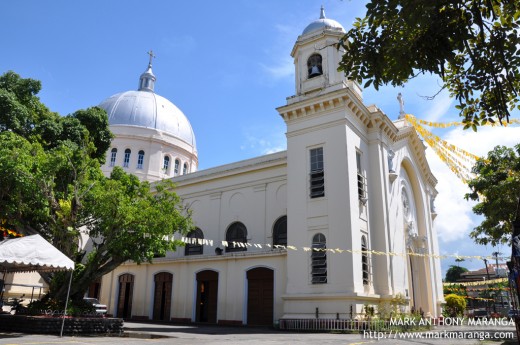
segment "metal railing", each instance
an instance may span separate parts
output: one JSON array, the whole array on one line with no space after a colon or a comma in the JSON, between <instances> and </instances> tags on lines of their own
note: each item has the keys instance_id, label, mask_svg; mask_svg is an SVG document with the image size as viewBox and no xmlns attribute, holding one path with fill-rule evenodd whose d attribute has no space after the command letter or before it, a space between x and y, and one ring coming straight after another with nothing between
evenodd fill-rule
<instances>
[{"instance_id":1,"label":"metal railing","mask_svg":"<svg viewBox=\"0 0 520 345\"><path fill-rule=\"evenodd\" d=\"M401 330L406 330L415 328L418 326L410 325L405 325L401 324L397 325L395 321L385 320L361 320L339 319L280 319L279 322L280 329L285 330L306 331L304 330L313 331L350 331L354 332L371 331L385 331L398 329ZM426 319L425 323L425 327L432 326L440 324L440 320L434 319Z\"/></svg>"}]
</instances>

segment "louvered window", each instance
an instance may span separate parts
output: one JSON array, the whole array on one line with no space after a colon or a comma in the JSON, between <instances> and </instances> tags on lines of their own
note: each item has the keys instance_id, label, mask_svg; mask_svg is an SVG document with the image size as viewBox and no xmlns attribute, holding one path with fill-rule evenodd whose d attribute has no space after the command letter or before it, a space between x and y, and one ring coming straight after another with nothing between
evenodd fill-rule
<instances>
[{"instance_id":1,"label":"louvered window","mask_svg":"<svg viewBox=\"0 0 520 345\"><path fill-rule=\"evenodd\" d=\"M322 284L327 283L327 264L326 243L326 239L324 235L320 233L313 236L311 259L311 280L312 284Z\"/></svg>"},{"instance_id":2,"label":"louvered window","mask_svg":"<svg viewBox=\"0 0 520 345\"><path fill-rule=\"evenodd\" d=\"M356 152L357 174L357 178L358 196L359 200L364 204L366 203L367 199L367 185L366 178L363 173L362 169L361 160L361 154L360 152Z\"/></svg>"},{"instance_id":3,"label":"louvered window","mask_svg":"<svg viewBox=\"0 0 520 345\"><path fill-rule=\"evenodd\" d=\"M369 267L368 248L366 238L365 236L362 236L361 242L361 246L362 254L361 253L362 261L362 276L364 286L369 284Z\"/></svg>"},{"instance_id":4,"label":"louvered window","mask_svg":"<svg viewBox=\"0 0 520 345\"><path fill-rule=\"evenodd\" d=\"M310 197L313 198L323 197L325 195L324 184L324 171L323 152L323 148L319 148L311 149L310 152Z\"/></svg>"}]
</instances>

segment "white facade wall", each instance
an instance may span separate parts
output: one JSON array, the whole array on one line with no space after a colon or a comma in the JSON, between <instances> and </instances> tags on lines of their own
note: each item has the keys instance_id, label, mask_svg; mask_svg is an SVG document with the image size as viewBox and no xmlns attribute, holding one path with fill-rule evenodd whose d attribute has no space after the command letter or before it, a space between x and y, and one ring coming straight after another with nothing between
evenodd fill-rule
<instances>
[{"instance_id":1,"label":"white facade wall","mask_svg":"<svg viewBox=\"0 0 520 345\"><path fill-rule=\"evenodd\" d=\"M436 183L425 157L425 148L414 129L403 120L393 122L377 107L364 105L359 84L348 80L336 69L342 54L332 46L342 36L342 32L324 27L320 30L311 32L298 38L291 54L295 60L295 95L287 98L287 104L277 109L287 125L287 151L255 158L174 178L177 192L192 212L194 223L214 245L203 246L203 255L185 256L183 247L152 264L136 265L129 262L103 278L101 300L109 304L111 314L118 310L119 276L128 272L135 276L133 301L131 317L153 318L154 277L159 271L173 274L171 318L178 321L197 321L198 273L207 270L218 272L218 301L216 323L248 324L248 285L247 272L253 268L264 267L274 271L272 320L302 318L362 318L364 305L376 306L400 295L406 298L409 309L422 310L426 316L439 317L443 300L440 261L432 256L440 252L433 223L436 215L432 207ZM157 132L140 136L140 130L118 126L114 143L123 152L127 145L137 154L138 147L146 147L150 152L150 164L141 178L153 180L166 177L155 167L162 167L162 158L166 151L172 152L172 165L176 156L196 167L196 153L182 143L163 138ZM312 282L312 252L304 249L312 247L313 238L318 232L325 236L328 251L326 258L326 283ZM325 196L310 198L310 149L323 148ZM247 251L217 254L216 248L225 249L223 245L228 227L235 222L242 222L247 229ZM272 249L273 225L281 216L287 216L287 243L297 249ZM321 55L322 74L311 78L308 74L308 58L317 52ZM359 168L366 194L359 195L357 154L360 158ZM385 254L362 253L362 236L366 239L367 249ZM364 278L363 255L368 259L368 278Z\"/></svg>"}]
</instances>

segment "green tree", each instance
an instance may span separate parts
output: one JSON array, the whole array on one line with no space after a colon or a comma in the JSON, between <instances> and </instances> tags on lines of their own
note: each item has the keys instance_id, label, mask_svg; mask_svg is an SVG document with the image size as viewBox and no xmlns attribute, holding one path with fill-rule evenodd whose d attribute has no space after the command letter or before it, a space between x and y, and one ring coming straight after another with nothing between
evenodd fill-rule
<instances>
[{"instance_id":1,"label":"green tree","mask_svg":"<svg viewBox=\"0 0 520 345\"><path fill-rule=\"evenodd\" d=\"M459 266L451 265L449 269L448 269L446 273L445 282L455 282L459 279L460 279L461 274L465 272L468 272L468 269Z\"/></svg>"},{"instance_id":2,"label":"green tree","mask_svg":"<svg viewBox=\"0 0 520 345\"><path fill-rule=\"evenodd\" d=\"M364 18L358 18L339 44L346 52L339 67L350 77L359 81L366 80L365 86L373 84L376 89L383 85L403 86L408 80L422 74L432 74L440 77L444 86L458 102L458 108L467 128L472 127L475 131L477 126L509 118L510 112L517 107L520 88L520 57L518 47L520 43L519 27L520 3L515 0L370 0L366 6L367 10Z\"/></svg>"},{"instance_id":3,"label":"green tree","mask_svg":"<svg viewBox=\"0 0 520 345\"><path fill-rule=\"evenodd\" d=\"M471 191L465 195L465 199L479 201L472 209L475 214L484 216L484 220L469 234L476 243L495 246L501 243L509 243L511 237L515 215L520 194L520 143L513 148L508 148L504 146L498 146L488 153L485 159L478 160L472 170L476 177L467 183Z\"/></svg>"},{"instance_id":4,"label":"green tree","mask_svg":"<svg viewBox=\"0 0 520 345\"><path fill-rule=\"evenodd\" d=\"M72 299L81 299L91 282L109 272L125 261L130 260L140 263L175 249L180 243L171 239L172 235L177 232L184 234L191 230L191 219L169 182L162 182L152 186L146 182L140 182L137 177L127 174L121 169L115 168L109 179L103 175L100 166L104 159L112 137L110 132L106 113L101 108L91 108L63 117L49 111L36 96L40 86L39 82L21 78L12 71L0 77L0 194L0 218L24 233L40 233L79 265L74 275L71 293ZM56 298L64 300L66 292L63 274L55 274L51 292ZM87 243L92 249L87 253L79 248L80 243Z\"/></svg>"},{"instance_id":5,"label":"green tree","mask_svg":"<svg viewBox=\"0 0 520 345\"><path fill-rule=\"evenodd\" d=\"M464 297L454 294L450 294L445 296L445 299L446 303L444 307L444 312L445 316L450 317L459 317L464 315L464 311L466 307L466 300Z\"/></svg>"}]
</instances>

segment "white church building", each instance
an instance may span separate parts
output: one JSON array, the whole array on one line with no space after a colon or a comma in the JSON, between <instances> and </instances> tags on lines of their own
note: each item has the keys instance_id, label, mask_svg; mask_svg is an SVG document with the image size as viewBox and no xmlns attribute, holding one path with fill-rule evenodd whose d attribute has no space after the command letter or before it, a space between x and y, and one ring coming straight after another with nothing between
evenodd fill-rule
<instances>
[{"instance_id":1,"label":"white church building","mask_svg":"<svg viewBox=\"0 0 520 345\"><path fill-rule=\"evenodd\" d=\"M342 54L335 45L346 31L337 21L325 18L323 8L319 19L309 24L297 39L291 53L295 69L295 94L287 98L286 104L277 109L286 124L287 151L280 152L199 171L195 134L186 116L172 103L154 92L155 79L151 63L141 76L138 90L119 93L103 101L100 106L107 111L111 129L115 135L103 170L107 175L117 165L145 180L174 179L177 193L191 210L196 229L187 236L198 240L149 264L125 263L103 278L96 292L114 316L135 319L221 324L270 325L296 319L362 319L365 305L376 306L399 295L406 299L408 310L414 309L432 317L440 317L443 298L438 240L434 226L435 212L433 208L436 181L425 158L425 146L412 126L403 118L393 121L377 107L364 105L360 86L336 70Z\"/></svg>"}]
</instances>

